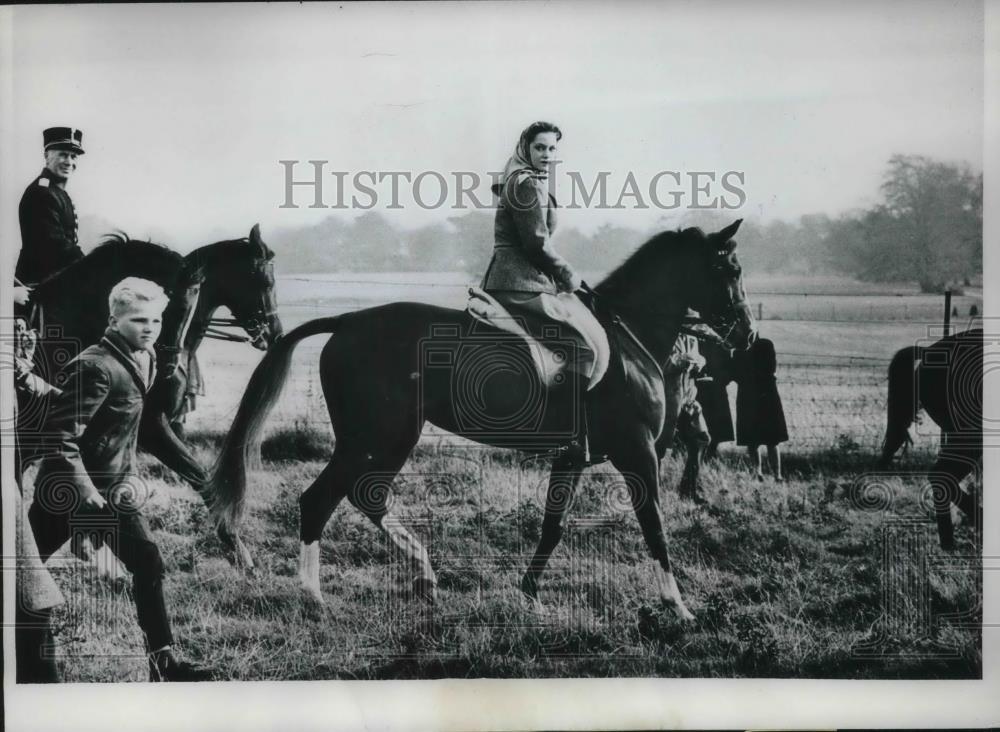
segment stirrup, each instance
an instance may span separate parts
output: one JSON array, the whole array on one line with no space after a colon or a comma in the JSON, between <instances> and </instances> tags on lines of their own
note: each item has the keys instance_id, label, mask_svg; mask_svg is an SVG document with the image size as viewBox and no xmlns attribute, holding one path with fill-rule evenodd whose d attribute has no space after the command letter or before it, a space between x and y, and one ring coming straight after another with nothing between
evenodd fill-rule
<instances>
[{"instance_id":1,"label":"stirrup","mask_svg":"<svg viewBox=\"0 0 1000 732\"><path fill-rule=\"evenodd\" d=\"M564 456L578 456L583 464L588 466L591 462L591 454L589 450L589 441L584 434L581 445L581 440L577 439L572 440L569 444L559 447L557 452Z\"/></svg>"}]
</instances>

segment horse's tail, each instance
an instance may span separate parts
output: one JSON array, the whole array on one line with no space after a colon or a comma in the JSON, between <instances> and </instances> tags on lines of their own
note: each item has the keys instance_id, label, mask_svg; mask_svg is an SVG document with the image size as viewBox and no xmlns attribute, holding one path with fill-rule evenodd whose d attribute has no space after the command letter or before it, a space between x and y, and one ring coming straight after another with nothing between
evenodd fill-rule
<instances>
[{"instance_id":1,"label":"horse's tail","mask_svg":"<svg viewBox=\"0 0 1000 732\"><path fill-rule=\"evenodd\" d=\"M919 407L919 402L916 392L915 368L925 349L919 346L909 346L898 351L891 360L888 373L887 424L879 464L879 468L888 468L898 450L909 438L909 428L916 418Z\"/></svg>"},{"instance_id":2,"label":"horse's tail","mask_svg":"<svg viewBox=\"0 0 1000 732\"><path fill-rule=\"evenodd\" d=\"M280 395L289 370L294 347L302 340L313 335L335 332L341 316L334 316L308 321L279 338L267 352L252 374L232 425L223 442L221 451L206 485L211 501L211 513L218 527L233 532L240 522L245 507L248 462L255 462L259 453L261 432L267 417Z\"/></svg>"}]
</instances>

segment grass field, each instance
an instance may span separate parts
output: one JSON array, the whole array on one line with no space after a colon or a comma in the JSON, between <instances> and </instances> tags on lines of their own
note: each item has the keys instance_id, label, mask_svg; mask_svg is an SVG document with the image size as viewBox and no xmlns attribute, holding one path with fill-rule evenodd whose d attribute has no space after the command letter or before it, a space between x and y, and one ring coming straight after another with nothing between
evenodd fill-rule
<instances>
[{"instance_id":1,"label":"grass field","mask_svg":"<svg viewBox=\"0 0 1000 732\"><path fill-rule=\"evenodd\" d=\"M254 576L242 576L225 561L198 496L144 456L142 472L153 494L147 510L166 560L168 601L184 654L217 667L224 679L644 676L878 678L978 678L981 673L981 583L973 530L959 527L959 551L945 557L938 548L920 478L932 458L935 431L922 426L915 450L901 462L899 475L864 480L884 425L885 365L894 350L926 335L928 324L910 321L814 323L785 319L760 324L784 355L778 376L792 437L785 450L786 482L757 482L733 446L705 468L706 507L676 497L681 462L670 457L662 466L661 507L681 590L697 620L685 627L657 605L652 566L618 475L604 466L587 471L570 511L571 523L541 585L548 612L540 615L523 600L516 586L540 532L547 470L543 462L428 432L392 489L394 510L427 545L439 579L438 602L431 607L408 596L406 576L383 535L346 502L335 513L323 537L321 580L326 605L312 604L297 587L298 495L321 471L333 443L314 368L322 337L303 343L263 452L263 470L254 474L246 534L260 567ZM144 680L141 640L129 594L91 577L78 561L58 556L53 569L70 602L57 613L65 676L70 681ZM199 457L209 464L258 355L240 345L211 343L203 351L209 390L189 424ZM281 299L286 327L341 307L334 302Z\"/></svg>"}]
</instances>

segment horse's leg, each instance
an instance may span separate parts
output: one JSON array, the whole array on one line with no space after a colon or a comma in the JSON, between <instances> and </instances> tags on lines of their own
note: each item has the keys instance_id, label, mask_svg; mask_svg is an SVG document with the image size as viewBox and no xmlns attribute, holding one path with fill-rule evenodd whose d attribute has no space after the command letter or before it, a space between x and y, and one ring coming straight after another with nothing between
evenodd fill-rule
<instances>
[{"instance_id":1,"label":"horse's leg","mask_svg":"<svg viewBox=\"0 0 1000 732\"><path fill-rule=\"evenodd\" d=\"M582 474L583 466L570 456L561 455L553 462L547 491L545 511L538 545L520 584L523 593L534 602L538 604L538 582L548 563L550 557L560 541L564 527L564 518Z\"/></svg>"},{"instance_id":2,"label":"horse's leg","mask_svg":"<svg viewBox=\"0 0 1000 732\"><path fill-rule=\"evenodd\" d=\"M653 558L657 562L656 579L661 600L672 608L681 620L694 620L693 616L684 604L673 574L659 509L657 461L653 445L639 452L611 457L613 464L621 472L630 492L631 501L647 545Z\"/></svg>"},{"instance_id":3,"label":"horse's leg","mask_svg":"<svg viewBox=\"0 0 1000 732\"><path fill-rule=\"evenodd\" d=\"M392 481L402 467L419 437L419 429L412 439L397 445L379 455L368 455L368 464L362 474L348 486L347 496L351 504L365 515L372 523L383 531L408 562L415 575L412 584L415 595L419 598L431 601L435 599L437 580L426 549L416 536L411 533L396 516L389 512L387 505Z\"/></svg>"},{"instance_id":4,"label":"horse's leg","mask_svg":"<svg viewBox=\"0 0 1000 732\"><path fill-rule=\"evenodd\" d=\"M392 479L405 462L411 448L395 450L392 456L377 457L371 454L338 446L331 461L300 498L300 555L299 576L302 587L317 601L322 602L319 577L319 543L324 527L344 496L378 527L382 529L411 562L420 566L421 573L414 584L420 595L433 596L436 580L425 548L387 509L387 500Z\"/></svg>"},{"instance_id":5,"label":"horse's leg","mask_svg":"<svg viewBox=\"0 0 1000 732\"><path fill-rule=\"evenodd\" d=\"M139 445L188 483L205 499L204 488L207 477L205 470L193 457L187 447L178 437L170 425L167 416L159 410L152 409L144 415L140 426Z\"/></svg>"},{"instance_id":6,"label":"horse's leg","mask_svg":"<svg viewBox=\"0 0 1000 732\"><path fill-rule=\"evenodd\" d=\"M365 460L363 456L350 453L338 445L331 460L321 473L300 496L300 548L299 577L302 588L316 601L322 603L319 574L320 562L319 541L323 530L333 512L347 493L350 482L362 471Z\"/></svg>"},{"instance_id":7,"label":"horse's leg","mask_svg":"<svg viewBox=\"0 0 1000 732\"><path fill-rule=\"evenodd\" d=\"M178 437L170 425L166 414L159 410L153 409L143 415L139 433L139 443L141 447L183 478L202 498L207 504L210 499L204 489L207 478L205 470L195 459L186 445ZM236 566L251 571L255 568L252 556L238 534L220 528L218 532L219 539L230 553L230 559Z\"/></svg>"},{"instance_id":8,"label":"horse's leg","mask_svg":"<svg viewBox=\"0 0 1000 732\"><path fill-rule=\"evenodd\" d=\"M940 544L942 549L949 550L954 549L954 529L951 517L951 504L954 503L968 515L977 517L978 511L973 497L962 490L960 485L963 479L971 473L976 464L975 451L964 449L959 445L955 445L951 433L942 430L941 441L941 448L937 459L929 475L933 498Z\"/></svg>"},{"instance_id":9,"label":"horse's leg","mask_svg":"<svg viewBox=\"0 0 1000 732\"><path fill-rule=\"evenodd\" d=\"M972 520L976 531L981 532L983 525L983 512L982 505L972 493L960 489L956 504L961 511ZM982 449L981 445L977 447L969 447L963 452L968 468L966 475L972 472L978 467L981 472L982 460Z\"/></svg>"}]
</instances>

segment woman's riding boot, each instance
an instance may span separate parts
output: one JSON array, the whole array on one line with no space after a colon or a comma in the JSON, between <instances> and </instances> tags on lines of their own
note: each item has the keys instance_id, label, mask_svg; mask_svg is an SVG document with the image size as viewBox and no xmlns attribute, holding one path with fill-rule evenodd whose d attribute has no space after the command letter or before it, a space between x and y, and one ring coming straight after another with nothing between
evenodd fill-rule
<instances>
[{"instance_id":1,"label":"woman's riding boot","mask_svg":"<svg viewBox=\"0 0 1000 732\"><path fill-rule=\"evenodd\" d=\"M584 465L590 464L591 459L588 424L588 392L584 392L580 400L580 418L574 435L567 449L569 455L575 457L577 461Z\"/></svg>"}]
</instances>

